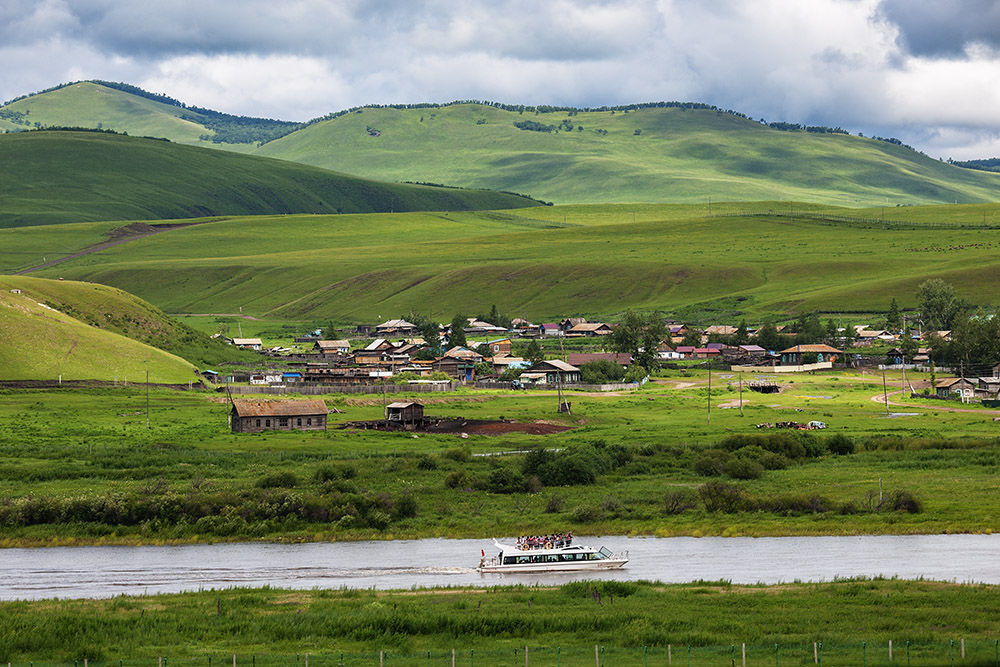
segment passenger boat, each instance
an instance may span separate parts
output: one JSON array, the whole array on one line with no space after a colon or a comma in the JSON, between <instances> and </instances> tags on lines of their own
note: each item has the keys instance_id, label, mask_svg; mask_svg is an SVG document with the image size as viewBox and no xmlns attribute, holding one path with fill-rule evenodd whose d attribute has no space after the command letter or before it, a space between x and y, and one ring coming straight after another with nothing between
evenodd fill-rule
<instances>
[{"instance_id":1,"label":"passenger boat","mask_svg":"<svg viewBox=\"0 0 1000 667\"><path fill-rule=\"evenodd\" d=\"M539 546L533 545L529 546L525 545L512 546L503 544L494 539L493 544L500 551L496 556L487 557L484 550L477 571L484 573L521 573L621 569L628 561L628 551L615 553L604 547L597 549L588 546L574 544L570 541L562 541Z\"/></svg>"}]
</instances>

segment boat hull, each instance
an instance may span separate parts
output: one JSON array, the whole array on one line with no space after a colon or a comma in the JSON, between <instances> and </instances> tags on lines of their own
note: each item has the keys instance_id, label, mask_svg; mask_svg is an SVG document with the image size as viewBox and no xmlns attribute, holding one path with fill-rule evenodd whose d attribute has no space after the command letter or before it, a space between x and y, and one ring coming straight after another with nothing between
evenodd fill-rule
<instances>
[{"instance_id":1,"label":"boat hull","mask_svg":"<svg viewBox=\"0 0 1000 667\"><path fill-rule=\"evenodd\" d=\"M572 562L559 562L512 564L506 565L499 564L493 565L482 565L476 569L482 573L539 573L577 571L594 571L620 569L629 561L625 559L605 559L603 560L595 560Z\"/></svg>"}]
</instances>

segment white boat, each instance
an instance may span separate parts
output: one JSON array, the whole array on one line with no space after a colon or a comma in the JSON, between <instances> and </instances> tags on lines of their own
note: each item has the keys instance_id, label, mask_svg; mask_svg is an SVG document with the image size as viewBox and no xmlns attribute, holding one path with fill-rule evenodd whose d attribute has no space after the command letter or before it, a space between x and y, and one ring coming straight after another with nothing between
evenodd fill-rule
<instances>
[{"instance_id":1,"label":"white boat","mask_svg":"<svg viewBox=\"0 0 1000 667\"><path fill-rule=\"evenodd\" d=\"M503 544L494 539L493 543L500 553L492 557L483 556L476 570L485 573L522 573L618 569L623 567L628 561L628 551L615 553L604 547L597 549L588 546L573 544L558 546L533 547L513 546Z\"/></svg>"}]
</instances>

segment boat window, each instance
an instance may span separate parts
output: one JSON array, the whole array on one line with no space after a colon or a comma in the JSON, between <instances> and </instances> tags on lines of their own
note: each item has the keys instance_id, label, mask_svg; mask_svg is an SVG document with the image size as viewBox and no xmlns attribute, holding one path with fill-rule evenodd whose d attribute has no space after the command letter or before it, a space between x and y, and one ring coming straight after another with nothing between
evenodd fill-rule
<instances>
[{"instance_id":1,"label":"boat window","mask_svg":"<svg viewBox=\"0 0 1000 667\"><path fill-rule=\"evenodd\" d=\"M516 557L514 557L508 556L503 559L503 564L508 565L517 563L516 562Z\"/></svg>"},{"instance_id":2,"label":"boat window","mask_svg":"<svg viewBox=\"0 0 1000 667\"><path fill-rule=\"evenodd\" d=\"M531 561L531 557L529 556L521 556L517 557L517 564L523 564L530 563Z\"/></svg>"},{"instance_id":3,"label":"boat window","mask_svg":"<svg viewBox=\"0 0 1000 667\"><path fill-rule=\"evenodd\" d=\"M560 558L561 557L557 554L546 555L546 560L549 562L559 562Z\"/></svg>"},{"instance_id":4,"label":"boat window","mask_svg":"<svg viewBox=\"0 0 1000 667\"><path fill-rule=\"evenodd\" d=\"M611 558L612 554L606 547L602 547L599 551L599 558L606 559Z\"/></svg>"}]
</instances>

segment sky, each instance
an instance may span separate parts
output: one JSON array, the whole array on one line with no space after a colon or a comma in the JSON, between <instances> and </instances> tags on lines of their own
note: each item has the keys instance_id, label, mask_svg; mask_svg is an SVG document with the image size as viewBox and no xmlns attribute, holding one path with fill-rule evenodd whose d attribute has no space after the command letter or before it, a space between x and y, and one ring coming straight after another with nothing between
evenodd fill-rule
<instances>
[{"instance_id":1,"label":"sky","mask_svg":"<svg viewBox=\"0 0 1000 667\"><path fill-rule=\"evenodd\" d=\"M69 81L92 79L122 81L196 105L236 114L303 120L364 104L441 102L465 99L588 107L664 100L703 102L768 120L837 126L867 135L894 136L934 157L966 159L1000 156L1000 0L270 0L0 0L0 101Z\"/></svg>"}]
</instances>

